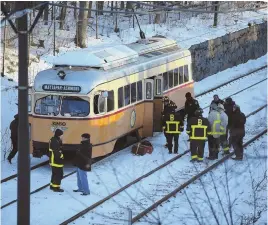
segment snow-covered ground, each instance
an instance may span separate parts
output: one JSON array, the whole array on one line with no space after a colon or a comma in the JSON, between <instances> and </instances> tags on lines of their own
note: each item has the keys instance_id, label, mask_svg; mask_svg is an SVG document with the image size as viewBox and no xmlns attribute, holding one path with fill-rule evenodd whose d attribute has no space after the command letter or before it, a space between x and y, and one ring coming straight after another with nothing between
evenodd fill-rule
<instances>
[{"instance_id":1,"label":"snow-covered ground","mask_svg":"<svg viewBox=\"0 0 268 225\"><path fill-rule=\"evenodd\" d=\"M48 188L37 193L31 196L31 224L58 224L68 218L105 197L136 178L158 166L175 156L167 154L167 150L163 146L165 139L162 134L156 136L148 139L152 141L155 149L152 155L146 155L142 157L135 157L130 154L130 147L93 165L93 171L88 174L89 183L92 195L85 197L71 191L76 188L76 175L63 179L62 186L66 191L61 194L52 193ZM115 205L122 207L119 215L114 206L114 202L110 201L109 206L104 208L99 208L93 211L93 215L90 213L85 216L85 219L77 220L74 224L84 224L90 221L95 224L112 224L103 222L110 216L121 218L127 218L123 209L126 199L123 195L127 193L136 199L143 193L150 193L159 197L162 190L169 190L171 183L166 183L161 187L157 189L160 194L155 194L154 186L149 183L155 184L155 182L161 181L162 177L166 179L174 167L177 170L190 171L194 171L189 162L190 157L189 154L180 159L165 170L156 174L161 174L161 179L155 178L148 179L136 185L132 190L118 196ZM265 81L253 87L234 96L233 99L240 105L243 112L247 114L266 103L267 99L266 90L267 82ZM250 80L242 79L240 85L236 84L231 87L226 87L216 93L224 97L252 84L265 77L265 72L261 71L253 75L254 79ZM13 184L2 185L2 205L8 201L15 199L16 193L15 181ZM6 208L2 209L2 224L15 225L17 218L8 216L13 212L16 212L16 203ZM259 127L259 131L266 127L266 111L265 109L256 115L249 118L247 125L247 130L251 131L253 123L255 126L257 116L263 123ZM32 178L33 189L45 184L49 181L50 177L41 176L37 179L37 174L33 173ZM212 87L215 80L210 77L196 83L195 89L200 90L204 86ZM180 138L180 153L189 148L187 141L188 137L184 132ZM213 94L211 96L201 97L199 99L201 106L205 107L211 101ZM152 203L146 195L142 199L148 204ZM263 65L263 59L254 61L255 64ZM229 69L227 74L233 74L237 77L237 73ZM249 64L242 65L251 71L250 61ZM116 224L125 224L119 220ZM49 169L47 168L46 174L49 174ZM178 174L184 174L179 172L175 171ZM208 115L205 110L204 115ZM43 175L44 171L40 170ZM143 186L147 183L147 187ZM184 175L179 178L184 178Z\"/></svg>"}]
</instances>

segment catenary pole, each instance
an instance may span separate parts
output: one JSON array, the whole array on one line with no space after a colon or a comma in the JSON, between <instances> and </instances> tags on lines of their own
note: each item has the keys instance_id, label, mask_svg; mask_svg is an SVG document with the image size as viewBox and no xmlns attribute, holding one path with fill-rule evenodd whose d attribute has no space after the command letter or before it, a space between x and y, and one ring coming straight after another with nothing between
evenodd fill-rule
<instances>
[{"instance_id":1,"label":"catenary pole","mask_svg":"<svg viewBox=\"0 0 268 225\"><path fill-rule=\"evenodd\" d=\"M18 180L18 193L17 216L17 225L30 225L30 163L29 140L28 110L28 39L27 14L26 14L18 19L18 29L19 51L19 71L18 100L19 123L18 132ZM21 1L19 2L15 2L19 5L19 9L22 10L28 6L26 2Z\"/></svg>"},{"instance_id":2,"label":"catenary pole","mask_svg":"<svg viewBox=\"0 0 268 225\"><path fill-rule=\"evenodd\" d=\"M219 8L218 3L218 1L215 1L214 4L214 11L215 9L214 18L214 22L213 27L217 27L218 15L217 10L218 12L218 6Z\"/></svg>"}]
</instances>

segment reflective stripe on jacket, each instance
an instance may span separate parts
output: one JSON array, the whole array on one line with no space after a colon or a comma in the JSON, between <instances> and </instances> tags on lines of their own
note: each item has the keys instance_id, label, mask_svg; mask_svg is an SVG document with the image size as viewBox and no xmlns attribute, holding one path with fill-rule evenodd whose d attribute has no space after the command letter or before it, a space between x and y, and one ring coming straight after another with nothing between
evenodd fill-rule
<instances>
[{"instance_id":1,"label":"reflective stripe on jacket","mask_svg":"<svg viewBox=\"0 0 268 225\"><path fill-rule=\"evenodd\" d=\"M169 134L179 134L183 131L184 127L183 119L179 113L180 112L173 112L175 113L166 114L164 117L163 122L164 120L164 125L163 127L166 133Z\"/></svg>"},{"instance_id":2,"label":"reflective stripe on jacket","mask_svg":"<svg viewBox=\"0 0 268 225\"><path fill-rule=\"evenodd\" d=\"M50 141L49 142L49 160L50 166L55 167L63 167L63 161L64 157L61 150L61 141L56 138L57 137L52 137Z\"/></svg>"},{"instance_id":3,"label":"reflective stripe on jacket","mask_svg":"<svg viewBox=\"0 0 268 225\"><path fill-rule=\"evenodd\" d=\"M209 114L208 118L211 128L211 133L209 134L213 135L214 138L218 138L226 133L226 127L228 123L228 118L226 114L221 110L221 112L215 111L217 110L212 110Z\"/></svg>"},{"instance_id":4,"label":"reflective stripe on jacket","mask_svg":"<svg viewBox=\"0 0 268 225\"><path fill-rule=\"evenodd\" d=\"M187 125L187 129L186 133L190 136L190 140L202 140L206 141L207 139L207 135L210 134L210 125L208 119L201 116L199 117L192 117L189 121Z\"/></svg>"}]
</instances>

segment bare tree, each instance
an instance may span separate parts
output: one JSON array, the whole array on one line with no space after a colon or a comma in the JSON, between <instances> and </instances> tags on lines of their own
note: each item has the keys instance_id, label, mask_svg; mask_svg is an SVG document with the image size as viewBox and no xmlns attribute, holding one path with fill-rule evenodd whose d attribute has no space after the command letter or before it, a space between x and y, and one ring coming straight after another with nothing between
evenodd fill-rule
<instances>
[{"instance_id":1,"label":"bare tree","mask_svg":"<svg viewBox=\"0 0 268 225\"><path fill-rule=\"evenodd\" d=\"M123 10L124 10L125 6L125 5L124 1L121 1L120 4L120 9Z\"/></svg>"},{"instance_id":2,"label":"bare tree","mask_svg":"<svg viewBox=\"0 0 268 225\"><path fill-rule=\"evenodd\" d=\"M89 2L87 1L80 1L80 7L78 21L79 19L77 26L77 30L76 34L77 36L75 38L75 42L78 47L85 48L87 47L86 38L87 40L87 34L88 16L88 12L87 10L83 10L83 8L88 8L89 6Z\"/></svg>"},{"instance_id":3,"label":"bare tree","mask_svg":"<svg viewBox=\"0 0 268 225\"><path fill-rule=\"evenodd\" d=\"M162 14L158 13L155 15L154 24L160 24L160 15ZM154 5L158 6L156 5L159 5L159 2L156 1L155 0Z\"/></svg>"},{"instance_id":4,"label":"bare tree","mask_svg":"<svg viewBox=\"0 0 268 225\"><path fill-rule=\"evenodd\" d=\"M103 1L99 1L95 3L97 4L97 9L99 10L103 10L104 4L104 2ZM97 14L98 15L103 15L103 12L102 11L98 11Z\"/></svg>"},{"instance_id":5,"label":"bare tree","mask_svg":"<svg viewBox=\"0 0 268 225\"><path fill-rule=\"evenodd\" d=\"M44 10L44 24L47 25L48 25L48 18L49 14L48 10L48 6L47 4Z\"/></svg>"},{"instance_id":6,"label":"bare tree","mask_svg":"<svg viewBox=\"0 0 268 225\"><path fill-rule=\"evenodd\" d=\"M62 2L63 7L61 9L60 17L60 21L59 25L60 23L59 29L62 30L63 30L64 23L66 15L66 9L67 11L66 5L67 7L67 2Z\"/></svg>"},{"instance_id":7,"label":"bare tree","mask_svg":"<svg viewBox=\"0 0 268 225\"><path fill-rule=\"evenodd\" d=\"M89 7L88 14L88 18L92 17L91 16L92 2L93 1L89 1Z\"/></svg>"},{"instance_id":8,"label":"bare tree","mask_svg":"<svg viewBox=\"0 0 268 225\"><path fill-rule=\"evenodd\" d=\"M126 7L126 11L131 11L132 9L132 2L128 1L127 2Z\"/></svg>"}]
</instances>

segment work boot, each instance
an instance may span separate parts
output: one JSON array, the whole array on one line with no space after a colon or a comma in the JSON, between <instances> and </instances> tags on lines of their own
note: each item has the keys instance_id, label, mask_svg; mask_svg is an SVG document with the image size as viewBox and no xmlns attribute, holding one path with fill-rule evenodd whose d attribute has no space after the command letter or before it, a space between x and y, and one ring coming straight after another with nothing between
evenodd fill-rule
<instances>
[{"instance_id":1,"label":"work boot","mask_svg":"<svg viewBox=\"0 0 268 225\"><path fill-rule=\"evenodd\" d=\"M237 157L232 157L233 160L237 160L241 161L243 158L244 157L239 157L235 156Z\"/></svg>"},{"instance_id":2,"label":"work boot","mask_svg":"<svg viewBox=\"0 0 268 225\"><path fill-rule=\"evenodd\" d=\"M168 143L167 142L164 146L166 149L168 147Z\"/></svg>"},{"instance_id":3,"label":"work boot","mask_svg":"<svg viewBox=\"0 0 268 225\"><path fill-rule=\"evenodd\" d=\"M230 154L230 153L229 149L228 151L223 151L222 155L226 155Z\"/></svg>"},{"instance_id":4,"label":"work boot","mask_svg":"<svg viewBox=\"0 0 268 225\"><path fill-rule=\"evenodd\" d=\"M196 162L197 161L196 157L195 159L191 159L190 162Z\"/></svg>"},{"instance_id":5,"label":"work boot","mask_svg":"<svg viewBox=\"0 0 268 225\"><path fill-rule=\"evenodd\" d=\"M169 154L172 154L172 151L169 151Z\"/></svg>"},{"instance_id":6,"label":"work boot","mask_svg":"<svg viewBox=\"0 0 268 225\"><path fill-rule=\"evenodd\" d=\"M208 160L215 160L216 158L212 156L206 157Z\"/></svg>"},{"instance_id":7,"label":"work boot","mask_svg":"<svg viewBox=\"0 0 268 225\"><path fill-rule=\"evenodd\" d=\"M81 190L77 189L78 190L73 190L73 192L83 192Z\"/></svg>"},{"instance_id":8,"label":"work boot","mask_svg":"<svg viewBox=\"0 0 268 225\"><path fill-rule=\"evenodd\" d=\"M64 190L59 188L55 188L54 191L55 192L64 192Z\"/></svg>"},{"instance_id":9,"label":"work boot","mask_svg":"<svg viewBox=\"0 0 268 225\"><path fill-rule=\"evenodd\" d=\"M90 195L90 193L86 194L88 193L83 193L80 195L85 196Z\"/></svg>"},{"instance_id":10,"label":"work boot","mask_svg":"<svg viewBox=\"0 0 268 225\"><path fill-rule=\"evenodd\" d=\"M8 158L9 163L12 164L11 159L12 158Z\"/></svg>"}]
</instances>

